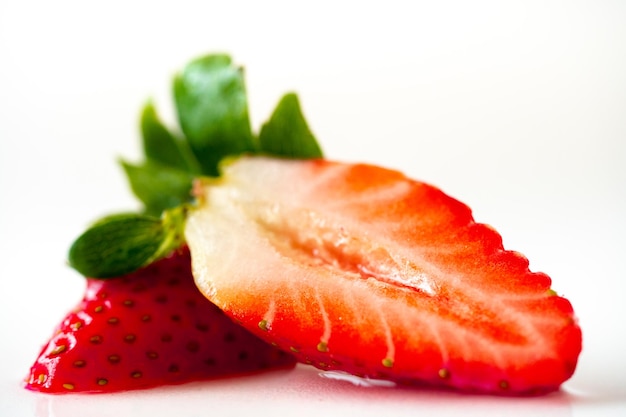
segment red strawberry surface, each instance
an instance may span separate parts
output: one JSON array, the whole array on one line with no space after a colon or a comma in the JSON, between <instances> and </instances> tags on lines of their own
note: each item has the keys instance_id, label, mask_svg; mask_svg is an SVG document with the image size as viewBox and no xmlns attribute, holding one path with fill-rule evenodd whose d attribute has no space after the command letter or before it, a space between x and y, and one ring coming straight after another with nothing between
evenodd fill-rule
<instances>
[{"instance_id":1,"label":"red strawberry surface","mask_svg":"<svg viewBox=\"0 0 626 417\"><path fill-rule=\"evenodd\" d=\"M534 394L552 391L573 375L581 348L581 333L570 302L553 292L549 276L529 271L529 261L519 253L504 249L500 235L492 227L474 222L470 208L432 186L406 178L402 173L368 165L337 163L323 160L299 161L248 157L235 160L225 166L222 178L197 185L200 207L189 215L185 234L192 253L194 276L199 287L210 300L257 335L296 355L298 359L324 370L340 370L364 377L387 379L402 383L446 387L475 392L506 394Z\"/></svg>"},{"instance_id":2,"label":"red strawberry surface","mask_svg":"<svg viewBox=\"0 0 626 417\"><path fill-rule=\"evenodd\" d=\"M82 301L64 319L49 342L42 349L28 376L26 389L51 393L88 392L109 392L185 382L254 371L267 368L292 366L295 362L293 358L264 342L233 322L198 292L191 275L189 251L185 248L155 263L132 274L108 280L88 279L86 292Z\"/></svg>"}]
</instances>

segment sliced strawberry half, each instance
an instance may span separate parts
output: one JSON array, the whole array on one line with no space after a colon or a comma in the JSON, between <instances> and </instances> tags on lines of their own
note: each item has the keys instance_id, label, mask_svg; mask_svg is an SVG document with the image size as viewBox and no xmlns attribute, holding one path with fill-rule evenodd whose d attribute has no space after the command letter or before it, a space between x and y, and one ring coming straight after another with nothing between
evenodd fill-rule
<instances>
[{"instance_id":1,"label":"sliced strawberry half","mask_svg":"<svg viewBox=\"0 0 626 417\"><path fill-rule=\"evenodd\" d=\"M196 190L201 205L188 218L185 235L191 249L195 280L205 296L236 320L261 337L296 355L299 360L325 370L340 370L366 377L387 379L409 384L426 384L480 392L510 394L533 394L555 390L573 374L581 348L581 333L570 302L552 292L548 275L530 272L528 260L519 253L504 249L500 235L491 227L475 222L469 208L436 188L407 178L398 172L367 165L349 165L321 160L293 161L248 157L235 160L226 166L222 178L199 184Z\"/></svg>"},{"instance_id":2,"label":"sliced strawberry half","mask_svg":"<svg viewBox=\"0 0 626 417\"><path fill-rule=\"evenodd\" d=\"M106 280L88 279L86 293L76 308L66 316L51 339L42 349L28 376L26 389L51 393L90 392L111 392L179 383L260 370L268 368L293 366L296 362L291 356L267 344L232 321L198 292L191 276L189 252L185 247L168 257L127 276Z\"/></svg>"}]
</instances>

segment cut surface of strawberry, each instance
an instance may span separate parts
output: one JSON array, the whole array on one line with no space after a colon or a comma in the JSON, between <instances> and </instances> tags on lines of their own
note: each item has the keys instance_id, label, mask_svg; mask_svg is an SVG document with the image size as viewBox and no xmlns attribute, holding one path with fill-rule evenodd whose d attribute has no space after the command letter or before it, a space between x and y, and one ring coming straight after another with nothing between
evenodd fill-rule
<instances>
[{"instance_id":1,"label":"cut surface of strawberry","mask_svg":"<svg viewBox=\"0 0 626 417\"><path fill-rule=\"evenodd\" d=\"M553 392L574 373L583 340L571 304L551 290L551 280L546 274L530 272L528 259L515 251L504 250L501 237L492 227L474 222L470 208L434 187L405 177L398 172L364 164L344 164L322 160L292 161L258 157L243 157L226 164L221 178L205 181L195 188L200 204L188 217L185 235L191 250L195 282L207 298L254 333L320 369L345 371L363 377L505 395Z\"/></svg>"},{"instance_id":2,"label":"cut surface of strawberry","mask_svg":"<svg viewBox=\"0 0 626 417\"><path fill-rule=\"evenodd\" d=\"M86 292L82 301L65 317L50 340L42 349L27 378L26 389L49 393L94 392L111 392L187 382L256 371L272 367L287 367L296 364L292 357L267 344L235 323L199 293L191 276L189 250L183 248L171 255L132 274L108 280L88 279Z\"/></svg>"}]
</instances>

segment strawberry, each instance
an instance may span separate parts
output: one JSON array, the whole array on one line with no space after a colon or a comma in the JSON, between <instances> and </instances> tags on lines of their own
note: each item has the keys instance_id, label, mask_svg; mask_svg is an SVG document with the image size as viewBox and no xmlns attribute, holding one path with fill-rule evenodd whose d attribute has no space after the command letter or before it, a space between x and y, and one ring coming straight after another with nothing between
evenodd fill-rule
<instances>
[{"instance_id":1,"label":"strawberry","mask_svg":"<svg viewBox=\"0 0 626 417\"><path fill-rule=\"evenodd\" d=\"M27 379L27 389L49 393L90 392L110 392L179 383L255 371L272 367L287 367L295 364L293 358L262 341L234 323L197 291L191 276L189 250L183 248L167 257L129 275L108 280L88 279L84 297L77 307L65 317L48 343L44 346Z\"/></svg>"},{"instance_id":2,"label":"strawberry","mask_svg":"<svg viewBox=\"0 0 626 417\"><path fill-rule=\"evenodd\" d=\"M322 160L295 161L243 156L226 165L221 179L200 182L195 190L200 205L189 214L184 235L191 250L195 280L204 295L232 318L263 339L293 353L299 360L325 370L337 370L369 378L495 394L534 394L554 391L573 374L581 348L581 333L570 302L553 292L549 276L529 271L529 262L523 255L503 248L501 236L491 227L474 222L470 208L432 186L410 179L398 172L368 165L339 163Z\"/></svg>"},{"instance_id":3,"label":"strawberry","mask_svg":"<svg viewBox=\"0 0 626 417\"><path fill-rule=\"evenodd\" d=\"M140 121L144 160L138 163L121 161L132 191L142 204L139 212L124 212L107 216L95 222L73 242L68 255L68 264L88 279L84 299L61 323L51 340L44 346L27 379L26 388L51 393L80 392L110 392L197 380L273 367L295 366L294 357L267 344L233 322L196 289L191 275L189 251L184 242L183 233L186 214L193 201L191 190L194 177L217 174L219 161L229 155L252 152L298 158L321 157L321 150L302 115L297 97L293 92L285 95L258 135L252 135L248 117L246 92L241 69L232 65L229 55L217 54L204 56L192 61L174 79L173 90L181 128L172 132L161 121L153 104L149 101L142 110Z\"/></svg>"},{"instance_id":4,"label":"strawberry","mask_svg":"<svg viewBox=\"0 0 626 417\"><path fill-rule=\"evenodd\" d=\"M86 296L75 312L68 315L31 370L27 388L49 392L112 391L188 381L273 366L292 366L294 358L324 370L340 371L367 378L495 394L534 394L554 391L574 373L583 339L570 302L553 292L549 276L529 271L529 262L522 254L504 249L500 235L487 225L476 223L468 207L434 187L405 177L399 172L368 165L339 163L321 159L322 151L303 117L296 94L285 94L269 119L255 135L250 127L243 73L226 55L211 55L191 61L174 80L173 90L180 129L171 131L161 122L151 102L142 111L141 126L145 159L139 163L121 162L134 193L142 203L142 212L109 216L97 222L76 240L69 252L69 264L89 279ZM195 283L209 302L193 286L186 244L190 248ZM265 341L293 355L284 356ZM251 331L241 330L231 319Z\"/></svg>"}]
</instances>

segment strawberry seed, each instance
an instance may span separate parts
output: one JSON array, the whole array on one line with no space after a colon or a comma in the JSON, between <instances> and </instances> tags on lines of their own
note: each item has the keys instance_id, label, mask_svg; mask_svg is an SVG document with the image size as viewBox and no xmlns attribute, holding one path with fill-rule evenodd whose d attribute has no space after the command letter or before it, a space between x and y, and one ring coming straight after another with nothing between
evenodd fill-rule
<instances>
[{"instance_id":1,"label":"strawberry seed","mask_svg":"<svg viewBox=\"0 0 626 417\"><path fill-rule=\"evenodd\" d=\"M209 326L205 324L201 323L197 323L196 325L196 329L202 332L207 332L209 330Z\"/></svg>"},{"instance_id":2,"label":"strawberry seed","mask_svg":"<svg viewBox=\"0 0 626 417\"><path fill-rule=\"evenodd\" d=\"M120 356L116 354L113 354L108 356L108 361L112 364L116 364L120 362L121 358Z\"/></svg>"},{"instance_id":3,"label":"strawberry seed","mask_svg":"<svg viewBox=\"0 0 626 417\"><path fill-rule=\"evenodd\" d=\"M77 360L73 362L73 366L77 368L82 368L86 365L86 361L82 360Z\"/></svg>"},{"instance_id":4,"label":"strawberry seed","mask_svg":"<svg viewBox=\"0 0 626 417\"><path fill-rule=\"evenodd\" d=\"M57 355L65 351L67 347L63 344L57 346L49 353L52 355Z\"/></svg>"}]
</instances>

